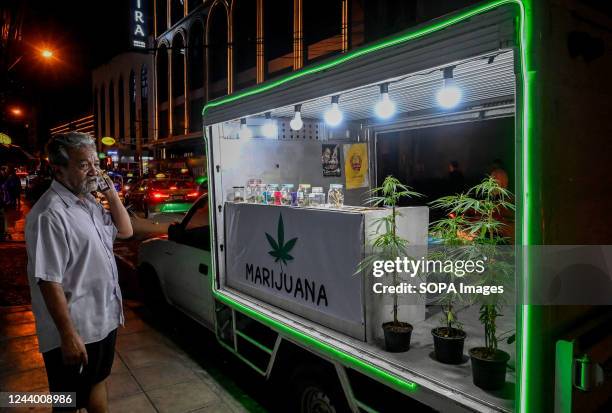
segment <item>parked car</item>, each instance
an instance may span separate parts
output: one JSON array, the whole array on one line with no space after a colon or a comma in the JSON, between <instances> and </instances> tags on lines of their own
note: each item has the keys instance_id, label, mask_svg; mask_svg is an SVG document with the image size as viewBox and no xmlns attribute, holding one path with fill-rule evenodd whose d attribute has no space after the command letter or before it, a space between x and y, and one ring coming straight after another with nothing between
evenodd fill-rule
<instances>
[{"instance_id":1,"label":"parked car","mask_svg":"<svg viewBox=\"0 0 612 413\"><path fill-rule=\"evenodd\" d=\"M147 178L141 180L133 185L125 195L125 201L126 205L130 205L135 210L139 210L144 212L144 217L148 218L149 214L153 212L186 212L193 203L201 194L199 189L193 181L189 180L181 180L164 178L158 179L153 179Z\"/></svg>"},{"instance_id":2,"label":"parked car","mask_svg":"<svg viewBox=\"0 0 612 413\"><path fill-rule=\"evenodd\" d=\"M160 310L169 303L176 307L201 323L210 327L212 320L213 302L210 282L206 278L211 267L210 246L210 236L208 198L206 193L197 200L180 223L173 223L168 229L168 237L163 236L145 241L141 245L138 258L140 281L143 287L145 301L150 304L152 309Z\"/></svg>"}]
</instances>

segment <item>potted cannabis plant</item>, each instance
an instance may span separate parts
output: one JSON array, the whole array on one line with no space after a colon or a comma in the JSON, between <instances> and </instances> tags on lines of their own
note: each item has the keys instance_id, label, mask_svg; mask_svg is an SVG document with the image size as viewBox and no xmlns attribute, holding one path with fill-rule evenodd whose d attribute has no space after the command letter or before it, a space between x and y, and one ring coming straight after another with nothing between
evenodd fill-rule
<instances>
[{"instance_id":1,"label":"potted cannabis plant","mask_svg":"<svg viewBox=\"0 0 612 413\"><path fill-rule=\"evenodd\" d=\"M430 226L430 235L440 242L428 256L429 260L438 260L443 261L451 259L462 259L466 252L465 248L470 242L461 235L468 223L464 216L456 212L465 200L466 195L458 194L442 197L430 203L431 208L443 210L447 215L443 218L434 222ZM456 307L464 301L464 296L459 292L451 290L438 294L435 301L442 309L441 326L431 329L434 343L434 354L437 361L447 364L459 364L463 362L463 351L466 334L460 321L457 316ZM448 273L446 282L453 283L458 279L454 273Z\"/></svg>"},{"instance_id":2,"label":"potted cannabis plant","mask_svg":"<svg viewBox=\"0 0 612 413\"><path fill-rule=\"evenodd\" d=\"M376 187L369 191L369 197L366 202L372 206L389 208L391 213L374 221L375 235L372 244L372 253L359 263L358 272L371 269L374 261L385 261L394 260L398 257L406 256L407 240L398 235L397 226L397 218L402 214L396 209L401 198L421 197L422 195L403 184L396 178L392 176L387 176L380 187ZM382 324L385 341L385 349L390 352L401 352L409 350L411 335L413 327L410 323L398 320L398 294L393 292L393 320ZM399 286L400 278L397 272L393 270L392 277L392 286Z\"/></svg>"},{"instance_id":3,"label":"potted cannabis plant","mask_svg":"<svg viewBox=\"0 0 612 413\"><path fill-rule=\"evenodd\" d=\"M487 268L480 282L482 284L493 285L505 283L512 278L512 266L502 255L498 246L507 244L508 240L503 234L506 225L504 215L514 210L511 193L500 185L493 177L489 176L463 194L437 204L446 205L448 212L456 218L457 229L456 236L476 249L479 255L488 256ZM503 301L497 294L482 301L479 312L479 320L484 327L485 339L484 346L469 349L472 366L474 384L484 389L491 390L501 389L505 384L506 364L510 358L509 354L498 348L497 325L497 318L501 316ZM511 343L514 337L510 337L507 342Z\"/></svg>"}]
</instances>

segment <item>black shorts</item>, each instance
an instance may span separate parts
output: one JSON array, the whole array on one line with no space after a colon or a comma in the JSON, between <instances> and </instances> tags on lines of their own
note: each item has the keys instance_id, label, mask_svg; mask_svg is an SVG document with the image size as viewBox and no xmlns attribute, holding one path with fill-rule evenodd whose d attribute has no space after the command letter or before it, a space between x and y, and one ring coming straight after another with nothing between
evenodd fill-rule
<instances>
[{"instance_id":1,"label":"black shorts","mask_svg":"<svg viewBox=\"0 0 612 413\"><path fill-rule=\"evenodd\" d=\"M47 352L43 353L43 357L46 369L49 385L49 392L76 392L76 408L82 408L86 407L89 399L89 395L93 386L107 378L110 374L114 359L116 336L116 328L103 340L85 345L88 357L88 364L83 367L83 371L79 375L80 365L65 365L62 358L61 348L56 348Z\"/></svg>"}]
</instances>

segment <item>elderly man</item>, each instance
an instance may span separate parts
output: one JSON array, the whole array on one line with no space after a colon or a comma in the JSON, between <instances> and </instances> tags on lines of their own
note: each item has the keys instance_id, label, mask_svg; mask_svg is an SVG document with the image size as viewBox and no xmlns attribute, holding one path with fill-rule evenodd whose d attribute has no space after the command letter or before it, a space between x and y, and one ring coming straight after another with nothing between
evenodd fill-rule
<instances>
[{"instance_id":1,"label":"elderly man","mask_svg":"<svg viewBox=\"0 0 612 413\"><path fill-rule=\"evenodd\" d=\"M36 203L26 218L26 245L28 256L28 276L40 350L43 355L51 392L76 392L76 408L86 407L89 412L104 412L108 410L105 380L110 373L114 357L116 330L124 321L117 268L113 252L114 237L129 238L133 232L129 216L111 182L101 176L95 143L89 135L73 132L53 137L47 144L48 157L55 177L50 187ZM110 206L109 213L90 194L97 189L102 190ZM104 181L98 182L100 176Z\"/></svg>"}]
</instances>

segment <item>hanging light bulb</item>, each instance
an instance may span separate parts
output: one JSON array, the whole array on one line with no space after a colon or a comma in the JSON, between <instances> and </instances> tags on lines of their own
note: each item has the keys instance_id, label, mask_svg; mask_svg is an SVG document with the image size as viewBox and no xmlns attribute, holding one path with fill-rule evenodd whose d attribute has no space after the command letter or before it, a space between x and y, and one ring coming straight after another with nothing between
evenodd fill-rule
<instances>
[{"instance_id":1,"label":"hanging light bulb","mask_svg":"<svg viewBox=\"0 0 612 413\"><path fill-rule=\"evenodd\" d=\"M338 101L339 103L339 95L334 95L336 96L332 96L332 100L330 108L324 113L324 119L327 124L332 127L336 127L341 123L343 119L343 115L339 108Z\"/></svg>"},{"instance_id":2,"label":"hanging light bulb","mask_svg":"<svg viewBox=\"0 0 612 413\"><path fill-rule=\"evenodd\" d=\"M246 118L242 118L240 122L239 138L243 139L247 139L252 137L252 133L251 129L247 126L247 123Z\"/></svg>"},{"instance_id":3,"label":"hanging light bulb","mask_svg":"<svg viewBox=\"0 0 612 413\"><path fill-rule=\"evenodd\" d=\"M382 119L387 119L391 117L395 114L396 110L396 106L394 102L390 99L388 91L388 83L383 83L385 84L380 85L381 99L375 104L375 112L378 117Z\"/></svg>"},{"instance_id":4,"label":"hanging light bulb","mask_svg":"<svg viewBox=\"0 0 612 413\"><path fill-rule=\"evenodd\" d=\"M303 122L301 116L301 105L296 105L294 110L295 110L293 119L290 122L290 127L293 131L297 131L301 130L303 126Z\"/></svg>"},{"instance_id":5,"label":"hanging light bulb","mask_svg":"<svg viewBox=\"0 0 612 413\"><path fill-rule=\"evenodd\" d=\"M266 120L263 126L262 127L262 132L265 138L276 138L278 135L278 128L276 124L272 119L271 116L271 112L268 112L264 115L266 116Z\"/></svg>"},{"instance_id":6,"label":"hanging light bulb","mask_svg":"<svg viewBox=\"0 0 612 413\"><path fill-rule=\"evenodd\" d=\"M438 103L441 107L445 109L449 109L453 108L458 105L462 97L462 93L461 89L457 86L453 77L453 71L454 67L444 68L444 74L443 87L439 89L436 95L436 99Z\"/></svg>"}]
</instances>

